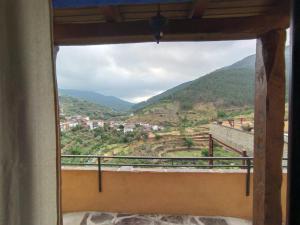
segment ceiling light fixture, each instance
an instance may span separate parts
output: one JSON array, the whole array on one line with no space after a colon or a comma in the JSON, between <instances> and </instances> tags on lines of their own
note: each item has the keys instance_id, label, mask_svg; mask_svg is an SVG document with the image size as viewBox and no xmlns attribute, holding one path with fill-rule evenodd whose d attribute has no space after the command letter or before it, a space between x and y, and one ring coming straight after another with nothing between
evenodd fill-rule
<instances>
[{"instance_id":1,"label":"ceiling light fixture","mask_svg":"<svg viewBox=\"0 0 300 225\"><path fill-rule=\"evenodd\" d=\"M158 8L157 15L151 18L150 21L150 26L151 26L154 37L157 43L158 45L160 41L164 34L163 32L163 28L168 24L168 19L165 17L161 15L160 10L160 5L158 5Z\"/></svg>"}]
</instances>

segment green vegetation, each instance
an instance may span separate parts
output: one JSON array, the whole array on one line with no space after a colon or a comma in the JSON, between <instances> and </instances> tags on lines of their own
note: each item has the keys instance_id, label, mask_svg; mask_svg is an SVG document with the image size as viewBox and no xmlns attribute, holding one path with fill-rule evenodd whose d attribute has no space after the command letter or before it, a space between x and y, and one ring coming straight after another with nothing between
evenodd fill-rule
<instances>
[{"instance_id":1,"label":"green vegetation","mask_svg":"<svg viewBox=\"0 0 300 225\"><path fill-rule=\"evenodd\" d=\"M177 86L149 99L145 102L139 103L133 106L134 110L139 111L150 106L158 106L167 102L178 102L180 105L180 110L185 111L194 109L195 105L199 103L203 104L208 103L213 103L218 108L227 108L236 107L253 106L254 98L255 59L256 55L251 55L237 62L230 66L219 69L211 73L192 81L187 82ZM289 50L289 46L286 49L286 60L288 66L290 59ZM287 65L286 70L287 77L288 76L290 69Z\"/></svg>"},{"instance_id":2,"label":"green vegetation","mask_svg":"<svg viewBox=\"0 0 300 225\"><path fill-rule=\"evenodd\" d=\"M188 147L189 148L190 148L195 145L193 140L194 139L185 137L183 138L184 142L184 146Z\"/></svg>"},{"instance_id":3,"label":"green vegetation","mask_svg":"<svg viewBox=\"0 0 300 225\"><path fill-rule=\"evenodd\" d=\"M169 152L164 155L166 157L207 157L209 156L207 147L202 149L197 150L179 151L175 151ZM217 157L240 157L237 153L229 151L224 150L221 146L216 145L214 148L214 156ZM232 160L214 160L214 164L217 165L232 165L232 169L236 165L241 165L242 162L240 162ZM201 160L203 161L199 161L191 163L190 161L185 162L188 164L203 165L207 165L209 161L205 161Z\"/></svg>"},{"instance_id":4,"label":"green vegetation","mask_svg":"<svg viewBox=\"0 0 300 225\"><path fill-rule=\"evenodd\" d=\"M226 120L227 119L232 119L238 116L241 116L246 117L251 116L254 112L253 108L251 107L246 107L244 108L237 109L231 110L222 110L217 111L217 118L220 119Z\"/></svg>"},{"instance_id":5,"label":"green vegetation","mask_svg":"<svg viewBox=\"0 0 300 225\"><path fill-rule=\"evenodd\" d=\"M132 143L135 141L145 140L146 141L148 137L146 133L139 129L137 129L133 132L124 133L124 132L120 130L111 129L107 126L103 128L99 128L92 130L88 130L84 128L80 127L75 128L68 132L62 132L61 141L62 154L87 155L103 155L107 154L112 155L128 155L133 149L128 148L128 144Z\"/></svg>"},{"instance_id":6,"label":"green vegetation","mask_svg":"<svg viewBox=\"0 0 300 225\"><path fill-rule=\"evenodd\" d=\"M78 126L67 132L63 132L61 138L62 154L81 155L93 155L116 156L128 156L133 155L137 156L170 157L199 157L208 156L208 143L206 142L199 145L199 142L194 141L192 137L183 137L176 135L172 136L157 132L151 140L146 133L138 126L131 132L124 133L124 131L113 129L107 126L92 130L88 130L82 127ZM135 164L159 164L162 163L158 160L153 161L143 160L110 159L105 161L110 163ZM227 151L221 146L214 144L214 156L233 157L239 156L238 153ZM64 163L72 162L73 163L96 163L95 159L84 158L76 159L63 159ZM182 163L190 165L207 165L208 161L189 161L173 161L173 165L181 165ZM215 160L215 164L233 165L238 162L230 161ZM181 148L180 150L176 150L176 148Z\"/></svg>"},{"instance_id":7,"label":"green vegetation","mask_svg":"<svg viewBox=\"0 0 300 225\"><path fill-rule=\"evenodd\" d=\"M160 140L161 139L161 135L160 135L156 133L155 134L155 140Z\"/></svg>"},{"instance_id":8,"label":"green vegetation","mask_svg":"<svg viewBox=\"0 0 300 225\"><path fill-rule=\"evenodd\" d=\"M117 112L109 108L84 100L79 99L77 98L66 96L60 96L59 98L60 106L61 110L62 108L64 116L68 116L83 115L88 116L92 119L109 119L109 118L118 116L122 115L121 113L117 113Z\"/></svg>"},{"instance_id":9,"label":"green vegetation","mask_svg":"<svg viewBox=\"0 0 300 225\"><path fill-rule=\"evenodd\" d=\"M227 107L239 106L237 107L250 106L253 104L254 88L254 68L255 56L250 56L241 61L236 63L231 66L220 69L192 81L169 90L168 91L149 100L145 103L135 106L135 108L140 109L150 105L157 104L167 101L176 102L180 102L180 109L183 111L192 109L196 103L207 103L211 102L218 106Z\"/></svg>"},{"instance_id":10,"label":"green vegetation","mask_svg":"<svg viewBox=\"0 0 300 225\"><path fill-rule=\"evenodd\" d=\"M164 156L169 157L207 157L209 156L208 149L206 148L205 148L198 150L178 151L174 151L166 153ZM239 155L237 153L229 151L224 150L221 146L215 146L214 149L214 156L219 157L239 157Z\"/></svg>"},{"instance_id":11,"label":"green vegetation","mask_svg":"<svg viewBox=\"0 0 300 225\"><path fill-rule=\"evenodd\" d=\"M248 115L253 112L254 92L255 64L255 55L251 55L237 62L230 66L219 69L211 73L192 81L187 82L166 91L158 95L151 98L145 102L139 103L133 106L136 115L135 118L158 122L162 124L167 120L174 126L181 126L183 122L181 118L186 117L188 121L187 126L192 127L198 126L210 121L220 119L231 119L238 115ZM286 62L290 61L289 55L286 53ZM286 67L286 73L288 76L290 68ZM288 53L288 46L286 51Z\"/></svg>"},{"instance_id":12,"label":"green vegetation","mask_svg":"<svg viewBox=\"0 0 300 225\"><path fill-rule=\"evenodd\" d=\"M254 82L254 66L255 56L251 56L231 66L220 69L207 75L170 90L149 100L148 102L136 106L137 109L135 118L144 119L150 122L153 121L162 123L167 120L176 126L193 127L201 125L217 119L229 119L239 115L253 112Z\"/></svg>"}]
</instances>

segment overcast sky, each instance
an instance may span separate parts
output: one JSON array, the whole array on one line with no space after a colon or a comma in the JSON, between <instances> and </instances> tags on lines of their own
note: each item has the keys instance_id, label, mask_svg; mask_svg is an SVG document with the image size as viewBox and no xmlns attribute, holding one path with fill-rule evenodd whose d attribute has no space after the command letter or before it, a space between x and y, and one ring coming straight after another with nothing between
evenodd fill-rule
<instances>
[{"instance_id":1,"label":"overcast sky","mask_svg":"<svg viewBox=\"0 0 300 225\"><path fill-rule=\"evenodd\" d=\"M192 80L204 75L221 67L229 65L251 54L255 54L255 40L249 40L247 41L207 42L171 43L161 43L158 45L155 43L107 45L76 47L61 47L57 59L57 75L59 88L93 91L106 95L112 95L131 102L139 102L184 82Z\"/></svg>"}]
</instances>

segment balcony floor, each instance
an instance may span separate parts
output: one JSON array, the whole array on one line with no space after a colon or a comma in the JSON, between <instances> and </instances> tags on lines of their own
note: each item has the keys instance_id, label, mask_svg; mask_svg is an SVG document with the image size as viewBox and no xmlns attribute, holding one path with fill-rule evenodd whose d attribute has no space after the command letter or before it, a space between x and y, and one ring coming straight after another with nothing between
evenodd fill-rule
<instances>
[{"instance_id":1,"label":"balcony floor","mask_svg":"<svg viewBox=\"0 0 300 225\"><path fill-rule=\"evenodd\" d=\"M249 221L232 218L214 217L185 216L158 215L145 215L123 214L111 213L89 212L83 212L81 213L72 213L64 214L63 219L63 225L249 225L252 223Z\"/></svg>"}]
</instances>

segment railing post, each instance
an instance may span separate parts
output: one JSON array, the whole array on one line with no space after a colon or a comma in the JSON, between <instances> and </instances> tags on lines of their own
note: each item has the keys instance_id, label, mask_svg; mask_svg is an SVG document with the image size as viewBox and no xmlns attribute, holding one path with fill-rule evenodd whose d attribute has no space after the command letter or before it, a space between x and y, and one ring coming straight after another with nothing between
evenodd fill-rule
<instances>
[{"instance_id":1,"label":"railing post","mask_svg":"<svg viewBox=\"0 0 300 225\"><path fill-rule=\"evenodd\" d=\"M242 152L242 156L245 157L247 157L247 151L243 150ZM247 160L242 160L242 165L245 166L247 162Z\"/></svg>"},{"instance_id":2,"label":"railing post","mask_svg":"<svg viewBox=\"0 0 300 225\"><path fill-rule=\"evenodd\" d=\"M214 156L213 147L213 141L212 134L209 134L209 157L213 157ZM214 163L213 159L210 159L209 161L209 165L211 165L211 167Z\"/></svg>"},{"instance_id":3,"label":"railing post","mask_svg":"<svg viewBox=\"0 0 300 225\"><path fill-rule=\"evenodd\" d=\"M99 192L102 192L102 177L101 162L101 157L99 157L101 156L97 157L98 165L98 180Z\"/></svg>"},{"instance_id":4,"label":"railing post","mask_svg":"<svg viewBox=\"0 0 300 225\"><path fill-rule=\"evenodd\" d=\"M245 161L247 161L247 166L246 181L246 196L249 196L250 194L250 177L251 173L250 175L251 171L251 161L249 158Z\"/></svg>"}]
</instances>

